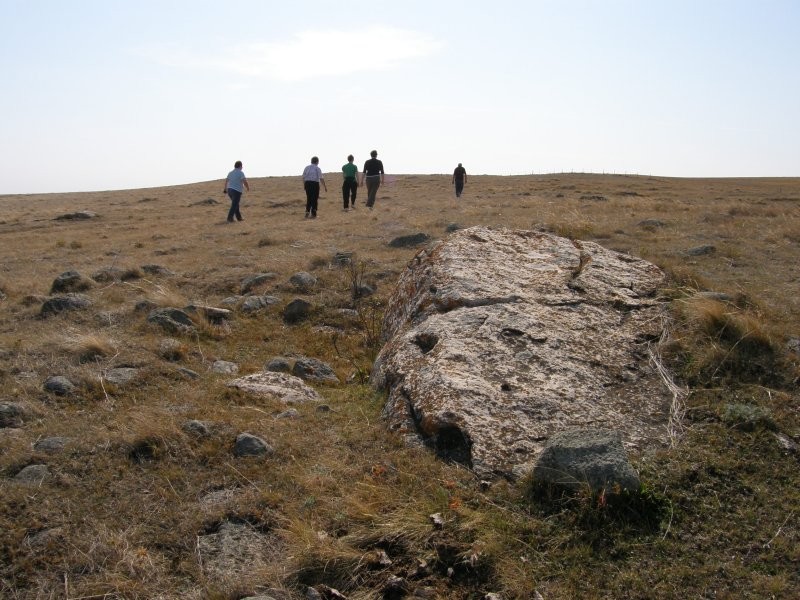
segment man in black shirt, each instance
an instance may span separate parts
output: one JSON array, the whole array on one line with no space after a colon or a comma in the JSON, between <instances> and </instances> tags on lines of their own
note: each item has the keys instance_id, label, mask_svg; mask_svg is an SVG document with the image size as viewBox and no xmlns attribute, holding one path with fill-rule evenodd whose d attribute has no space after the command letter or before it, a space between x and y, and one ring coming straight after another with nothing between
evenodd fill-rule
<instances>
[{"instance_id":1,"label":"man in black shirt","mask_svg":"<svg viewBox=\"0 0 800 600\"><path fill-rule=\"evenodd\" d=\"M462 163L458 163L458 165L453 174L453 184L455 185L455 189L456 197L460 197L467 179L466 169L462 165Z\"/></svg>"},{"instance_id":2,"label":"man in black shirt","mask_svg":"<svg viewBox=\"0 0 800 600\"><path fill-rule=\"evenodd\" d=\"M371 210L375 202L377 191L384 180L384 169L382 161L377 158L378 151L374 150L370 152L371 158L365 162L363 170L361 184L366 183L367 191L368 196L366 204Z\"/></svg>"}]
</instances>

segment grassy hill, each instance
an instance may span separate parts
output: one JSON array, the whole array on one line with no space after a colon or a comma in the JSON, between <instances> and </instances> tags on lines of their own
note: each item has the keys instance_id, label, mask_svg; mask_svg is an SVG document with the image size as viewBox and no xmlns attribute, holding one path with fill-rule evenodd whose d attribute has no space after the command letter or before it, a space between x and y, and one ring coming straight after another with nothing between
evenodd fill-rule
<instances>
[{"instance_id":1,"label":"grassy hill","mask_svg":"<svg viewBox=\"0 0 800 600\"><path fill-rule=\"evenodd\" d=\"M400 175L379 191L375 211L366 210L362 187L356 211L342 212L338 174L330 174L317 219L303 219L305 201L300 178L254 178L242 202L243 223L227 224L222 181L149 189L85 193L0 196L0 596L4 598L241 598L262 593L278 598L304 598L306 586L325 584L351 598L532 598L792 598L800 595L800 451L800 348L800 179L702 179L574 174L505 177L471 176L462 199L455 200L448 176ZM545 500L532 493L530 481L480 481L460 466L440 462L424 449L406 447L381 425L382 398L366 380L379 343L381 308L414 250L389 247L394 237L421 232L442 240L450 228L476 225L542 229L650 259L671 275L662 295L675 319L661 348L683 406L670 449L630 457L645 484L636 498L612 499L585 494ZM257 371L277 356L318 358L332 365L343 384L317 387L328 410L261 401L225 385L233 376L212 371L215 360L234 362L242 375ZM240 292L243 279L260 272L277 274L262 290L280 300L264 310L217 324L198 319L196 334L169 334L147 322L148 307L197 304L224 307L223 300ZM44 317L40 313L55 277L72 269L82 275L90 308ZM231 449L241 431L264 437L275 450L266 458L236 458ZM283 322L282 309L295 296L312 302L311 318L293 326ZM320 282L310 293L298 293L288 281L298 271L310 271ZM64 397L43 389L48 376L66 376L77 388ZM107 378L111 368L137 369L134 381L114 383ZM353 298L353 283L368 283L378 291L373 297ZM185 427L191 419L210 425L201 437ZM336 253L354 253L350 267L337 262ZM62 218L86 210L92 218Z\"/></svg>"}]
</instances>

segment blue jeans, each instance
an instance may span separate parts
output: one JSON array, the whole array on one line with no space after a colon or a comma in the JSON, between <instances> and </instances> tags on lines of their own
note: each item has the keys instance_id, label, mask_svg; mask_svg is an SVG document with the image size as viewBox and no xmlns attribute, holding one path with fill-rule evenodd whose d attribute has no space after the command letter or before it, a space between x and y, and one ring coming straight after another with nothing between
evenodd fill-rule
<instances>
[{"instance_id":1,"label":"blue jeans","mask_svg":"<svg viewBox=\"0 0 800 600\"><path fill-rule=\"evenodd\" d=\"M241 214L239 208L242 192L230 188L227 190L229 196L231 200L231 206L228 214L227 221L233 223L234 217L241 222L243 219Z\"/></svg>"}]
</instances>

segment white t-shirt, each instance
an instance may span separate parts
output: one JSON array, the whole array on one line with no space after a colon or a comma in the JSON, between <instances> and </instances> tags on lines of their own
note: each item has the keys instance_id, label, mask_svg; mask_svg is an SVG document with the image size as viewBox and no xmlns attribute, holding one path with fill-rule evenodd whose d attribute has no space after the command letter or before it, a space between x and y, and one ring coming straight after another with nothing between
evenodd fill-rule
<instances>
[{"instance_id":1,"label":"white t-shirt","mask_svg":"<svg viewBox=\"0 0 800 600\"><path fill-rule=\"evenodd\" d=\"M244 190L243 185L243 180L246 178L245 175L241 169L233 169L228 175L226 181L226 188L241 192L245 191Z\"/></svg>"}]
</instances>

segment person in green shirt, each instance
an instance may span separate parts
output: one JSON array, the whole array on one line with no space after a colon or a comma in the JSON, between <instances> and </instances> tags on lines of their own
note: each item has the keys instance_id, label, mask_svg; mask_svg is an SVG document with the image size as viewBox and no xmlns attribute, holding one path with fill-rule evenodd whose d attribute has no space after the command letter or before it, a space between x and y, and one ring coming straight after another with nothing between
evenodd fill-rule
<instances>
[{"instance_id":1,"label":"person in green shirt","mask_svg":"<svg viewBox=\"0 0 800 600\"><path fill-rule=\"evenodd\" d=\"M350 208L355 208L355 201L357 193L358 183L358 169L354 162L354 158L352 154L347 157L348 162L342 168L344 178L342 187L343 203L343 209L348 211L348 201Z\"/></svg>"}]
</instances>

